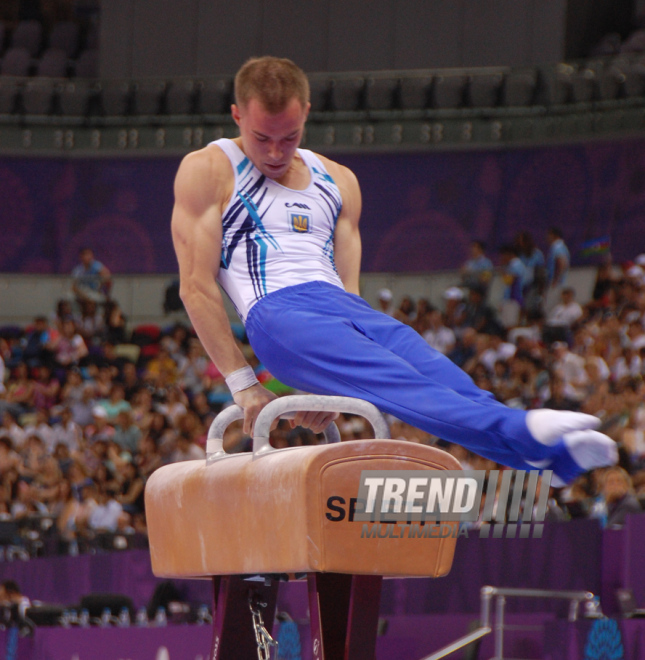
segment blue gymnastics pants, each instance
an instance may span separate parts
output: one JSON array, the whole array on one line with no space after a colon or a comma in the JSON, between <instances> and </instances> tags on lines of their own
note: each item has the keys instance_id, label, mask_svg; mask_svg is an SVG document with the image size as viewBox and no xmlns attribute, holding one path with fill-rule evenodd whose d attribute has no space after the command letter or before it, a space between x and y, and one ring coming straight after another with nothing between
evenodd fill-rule
<instances>
[{"instance_id":1,"label":"blue gymnastics pants","mask_svg":"<svg viewBox=\"0 0 645 660\"><path fill-rule=\"evenodd\" d=\"M526 462L550 460L556 463L553 467L561 477L576 476L581 470L569 456L562 442L554 447L543 445L533 438L525 423L526 412L509 408L495 400L491 394L477 387L469 376L442 354L434 349L412 328L372 308L361 298L325 282L315 281L285 288L268 295L252 307L246 323L247 335L257 356L274 376L289 386L316 394L349 396L367 400L380 409L414 426L507 466L518 469L536 469Z\"/></svg>"}]
</instances>

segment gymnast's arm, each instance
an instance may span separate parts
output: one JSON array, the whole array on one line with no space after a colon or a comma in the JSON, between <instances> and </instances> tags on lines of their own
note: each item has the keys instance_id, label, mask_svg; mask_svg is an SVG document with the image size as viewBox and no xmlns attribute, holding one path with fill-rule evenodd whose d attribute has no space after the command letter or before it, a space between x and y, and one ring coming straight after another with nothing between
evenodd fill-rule
<instances>
[{"instance_id":1,"label":"gymnast's arm","mask_svg":"<svg viewBox=\"0 0 645 660\"><path fill-rule=\"evenodd\" d=\"M360 296L359 285L361 254L361 239L359 229L359 222L362 204L360 188L356 177L352 171L345 167L324 158L324 161L330 174L335 181L342 195L342 208L336 224L334 239L334 258L337 271L346 290L346 291Z\"/></svg>"},{"instance_id":2,"label":"gymnast's arm","mask_svg":"<svg viewBox=\"0 0 645 660\"><path fill-rule=\"evenodd\" d=\"M233 191L234 180L230 163L221 150L213 146L189 154L182 161L175 180L175 204L172 217L172 235L180 271L180 295L195 330L209 355L221 373L226 376L248 365L234 339L219 287L216 282L220 262L222 238L222 212ZM258 384L234 394L234 401L244 409L244 432L252 435L254 422L261 409L276 396Z\"/></svg>"}]
</instances>

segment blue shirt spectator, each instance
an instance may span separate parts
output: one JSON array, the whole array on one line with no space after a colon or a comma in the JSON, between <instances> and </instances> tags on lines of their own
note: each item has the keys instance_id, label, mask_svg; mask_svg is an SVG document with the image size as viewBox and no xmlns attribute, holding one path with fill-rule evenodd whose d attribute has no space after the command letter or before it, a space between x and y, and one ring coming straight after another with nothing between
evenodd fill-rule
<instances>
[{"instance_id":1,"label":"blue shirt spectator","mask_svg":"<svg viewBox=\"0 0 645 660\"><path fill-rule=\"evenodd\" d=\"M547 255L546 265L547 273L547 287L562 286L566 282L570 261L570 256L569 251L563 240L561 231L556 228L551 228L547 235L550 246Z\"/></svg>"},{"instance_id":2,"label":"blue shirt spectator","mask_svg":"<svg viewBox=\"0 0 645 660\"><path fill-rule=\"evenodd\" d=\"M463 286L470 288L474 286L482 287L485 294L493 275L493 262L485 255L485 245L482 241L476 240L471 243L471 258L466 261L461 269Z\"/></svg>"},{"instance_id":3,"label":"blue shirt spectator","mask_svg":"<svg viewBox=\"0 0 645 660\"><path fill-rule=\"evenodd\" d=\"M105 302L108 298L111 285L111 275L109 270L99 261L94 258L93 251L89 248L82 248L79 253L80 262L72 271L73 283L72 287L76 296L79 301L90 300L99 303Z\"/></svg>"}]
</instances>

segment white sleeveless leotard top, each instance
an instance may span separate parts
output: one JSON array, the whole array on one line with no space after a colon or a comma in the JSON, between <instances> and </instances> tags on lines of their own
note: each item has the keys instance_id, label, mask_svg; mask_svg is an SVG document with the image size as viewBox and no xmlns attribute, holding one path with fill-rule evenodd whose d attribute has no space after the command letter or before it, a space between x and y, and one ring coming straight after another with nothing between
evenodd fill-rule
<instances>
[{"instance_id":1,"label":"white sleeveless leotard top","mask_svg":"<svg viewBox=\"0 0 645 660\"><path fill-rule=\"evenodd\" d=\"M232 140L220 139L213 143L223 150L231 162L235 176L235 187L231 199L222 216L222 250L218 280L234 305L244 323L253 305L268 294L286 287L317 280L344 287L335 267L333 243L335 226L342 204L340 191L318 157L309 150L297 149L300 156L310 171L310 185L304 190L293 190L285 187L263 175Z\"/></svg>"}]
</instances>

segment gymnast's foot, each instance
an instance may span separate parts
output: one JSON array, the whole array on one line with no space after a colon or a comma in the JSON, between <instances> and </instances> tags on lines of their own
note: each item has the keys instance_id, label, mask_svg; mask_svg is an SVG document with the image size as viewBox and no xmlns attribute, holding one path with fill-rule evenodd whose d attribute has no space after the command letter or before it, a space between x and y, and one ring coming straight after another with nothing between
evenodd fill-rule
<instances>
[{"instance_id":1,"label":"gymnast's foot","mask_svg":"<svg viewBox=\"0 0 645 660\"><path fill-rule=\"evenodd\" d=\"M601 422L597 417L588 414L566 411L559 411L547 409L528 410L526 417L526 424L529 431L538 442L547 445L554 445L558 443L565 433L578 430L597 429Z\"/></svg>"},{"instance_id":2,"label":"gymnast's foot","mask_svg":"<svg viewBox=\"0 0 645 660\"><path fill-rule=\"evenodd\" d=\"M616 443L609 437L595 430L584 430L567 433L563 437L561 443L555 446L557 453L550 467L553 471L552 486L561 487L572 481L581 474L593 469L613 465L618 462L618 451Z\"/></svg>"},{"instance_id":3,"label":"gymnast's foot","mask_svg":"<svg viewBox=\"0 0 645 660\"><path fill-rule=\"evenodd\" d=\"M574 412L543 409L545 410L530 410L526 416L526 426L537 441L552 448L551 457L534 465L543 470L553 470L552 485L557 488L565 485L589 470L618 463L618 448L612 439L596 430L600 424L600 420L592 415Z\"/></svg>"},{"instance_id":4,"label":"gymnast's foot","mask_svg":"<svg viewBox=\"0 0 645 660\"><path fill-rule=\"evenodd\" d=\"M589 470L615 464L619 458L616 443L609 437L595 430L600 425L600 420L594 416L566 411L545 410L532 410L527 413L526 424L532 435L541 443L552 447L554 453L551 458L541 462L536 468L553 470L552 486L560 487L572 481L578 476Z\"/></svg>"}]
</instances>

